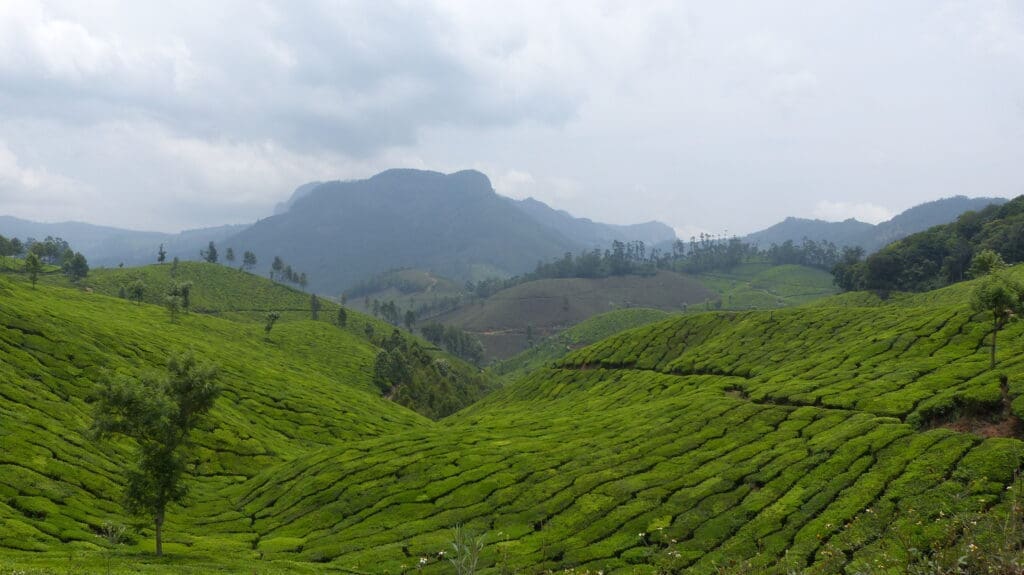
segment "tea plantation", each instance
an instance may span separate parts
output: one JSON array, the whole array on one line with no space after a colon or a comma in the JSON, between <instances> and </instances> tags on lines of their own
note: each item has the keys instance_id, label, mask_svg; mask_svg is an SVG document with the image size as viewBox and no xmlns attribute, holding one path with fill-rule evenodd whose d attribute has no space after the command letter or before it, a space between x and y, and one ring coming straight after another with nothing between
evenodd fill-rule
<instances>
[{"instance_id":1,"label":"tea plantation","mask_svg":"<svg viewBox=\"0 0 1024 575\"><path fill-rule=\"evenodd\" d=\"M486 573L595 572L612 573L902 573L912 561L940 559L950 549L971 573L1005 543L982 529L987 519L1013 513L1022 494L1014 475L1024 453L1018 417L1024 408L1021 324L1011 324L1000 334L999 365L988 369L988 320L969 311L970 282L916 296L847 294L780 311L691 313L630 330L563 356L450 417L434 422L373 394L368 379L374 348L356 334L322 322L289 320L265 337L259 324L191 314L171 324L164 309L66 288L38 286L11 276L0 284L0 566L34 573L121 572L195 572L452 573L452 528L459 524L485 537L478 570ZM150 557L152 528L143 521L125 545L110 546L103 523L131 523L117 504L130 445L87 440L92 389L107 376L159 367L169 350L188 349L221 365L226 390L197 439L192 500L168 514L168 557Z\"/></svg>"}]
</instances>

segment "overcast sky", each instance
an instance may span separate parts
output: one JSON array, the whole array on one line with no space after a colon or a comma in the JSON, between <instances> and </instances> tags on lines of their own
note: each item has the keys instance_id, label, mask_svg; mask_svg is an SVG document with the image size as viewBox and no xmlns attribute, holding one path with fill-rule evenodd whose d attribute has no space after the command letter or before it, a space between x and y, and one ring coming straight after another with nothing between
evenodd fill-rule
<instances>
[{"instance_id":1,"label":"overcast sky","mask_svg":"<svg viewBox=\"0 0 1024 575\"><path fill-rule=\"evenodd\" d=\"M0 0L0 213L45 221L73 220L161 231L249 221L265 216L298 185L313 180L365 178L390 167L414 167L448 172L471 167L487 173L499 193L518 198L532 196L579 216L616 223L663 220L685 237L697 231L744 233L761 229L789 215L879 222L917 203L956 194L1014 196L1024 192L1024 1L1005 0L608 2L256 1Z\"/></svg>"}]
</instances>

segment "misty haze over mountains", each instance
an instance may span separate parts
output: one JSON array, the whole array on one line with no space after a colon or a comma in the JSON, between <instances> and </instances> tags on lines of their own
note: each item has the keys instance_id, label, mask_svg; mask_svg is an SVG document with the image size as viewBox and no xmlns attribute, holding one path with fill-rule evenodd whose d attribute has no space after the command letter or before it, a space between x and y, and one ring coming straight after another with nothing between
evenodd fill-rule
<instances>
[{"instance_id":1,"label":"misty haze over mountains","mask_svg":"<svg viewBox=\"0 0 1024 575\"><path fill-rule=\"evenodd\" d=\"M152 264L159 245L164 244L170 258L199 259L199 252L212 240L223 250L230 247L239 255L251 249L258 258L257 272L266 273L274 257L280 257L297 271L308 273L310 289L334 295L359 281L392 268L415 267L459 280L519 274L531 270L537 263L571 253L607 248L613 241L642 241L649 246L669 249L676 238L672 228L660 222L625 225L607 224L577 217L532 198L515 200L496 194L487 176L473 169L449 174L411 169L390 169L365 180L312 182L299 187L275 209L275 214L249 225L222 226L170 234L124 230L75 222L43 224L0 216L0 233L9 236L42 238L49 235L62 237L88 256L93 265L107 266ZM874 225L852 220L836 222L790 218L745 239L763 246L806 238L862 247L871 252L898 238L956 218L962 212L1006 201L1000 198L969 198L959 196L919 205L882 224Z\"/></svg>"}]
</instances>

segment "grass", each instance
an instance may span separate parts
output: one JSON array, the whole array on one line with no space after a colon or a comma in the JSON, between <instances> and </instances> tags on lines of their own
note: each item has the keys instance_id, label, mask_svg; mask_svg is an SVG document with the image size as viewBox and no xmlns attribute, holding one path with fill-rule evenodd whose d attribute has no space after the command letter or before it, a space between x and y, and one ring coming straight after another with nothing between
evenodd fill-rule
<instances>
[{"instance_id":1,"label":"grass","mask_svg":"<svg viewBox=\"0 0 1024 575\"><path fill-rule=\"evenodd\" d=\"M96 536L105 520L131 524L116 502L127 444L98 445L86 440L89 389L107 373L158 368L167 350L187 346L223 366L228 391L197 438L196 479L191 504L169 516L170 557L162 562L148 558L150 529L130 530L132 541L115 552L115 572L246 572L451 573L453 567L437 552L451 549L453 526L486 535L479 559L482 572L713 573L734 563L751 572L839 573L884 563L897 573L916 549L929 549L962 532L963 518L1006 511L1024 446L1004 422L1023 415L1024 359L1018 352L1024 324L1010 324L1002 334L998 369L987 370L987 322L968 309L969 283L915 296L844 295L782 310L690 313L631 329L553 360L450 417L434 422L370 393L366 340L320 321L286 320L266 340L258 324L192 314L171 325L164 310L91 293L0 278L0 485L0 566L32 572L102 571L108 555ZM1010 433L961 433L949 427L964 417ZM605 328L596 323L580 331L583 339Z\"/></svg>"}]
</instances>

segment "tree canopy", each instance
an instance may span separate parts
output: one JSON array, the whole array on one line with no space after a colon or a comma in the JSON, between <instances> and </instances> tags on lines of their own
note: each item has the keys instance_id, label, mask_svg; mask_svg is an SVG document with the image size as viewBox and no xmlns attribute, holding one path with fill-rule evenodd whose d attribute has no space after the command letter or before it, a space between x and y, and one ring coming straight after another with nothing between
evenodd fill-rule
<instances>
[{"instance_id":1,"label":"tree canopy","mask_svg":"<svg viewBox=\"0 0 1024 575\"><path fill-rule=\"evenodd\" d=\"M212 365L200 363L191 352L172 356L168 361L166 373L151 373L135 378L121 375L110 380L100 388L96 405L93 429L97 439L119 434L135 440L137 456L135 466L127 470L125 497L126 507L130 513L153 518L156 532L156 555L162 555L162 532L167 504L183 500L188 488L183 484L190 433L211 409L221 390L216 381L217 369Z\"/></svg>"}]
</instances>

